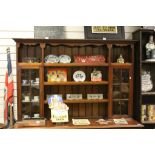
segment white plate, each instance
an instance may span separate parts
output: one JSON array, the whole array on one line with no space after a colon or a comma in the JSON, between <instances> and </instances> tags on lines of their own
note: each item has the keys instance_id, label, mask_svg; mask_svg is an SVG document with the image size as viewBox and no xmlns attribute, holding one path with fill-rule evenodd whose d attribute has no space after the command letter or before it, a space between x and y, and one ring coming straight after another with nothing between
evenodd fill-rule
<instances>
[{"instance_id":1,"label":"white plate","mask_svg":"<svg viewBox=\"0 0 155 155\"><path fill-rule=\"evenodd\" d=\"M59 61L59 57L55 55L49 55L45 57L45 62L48 63L58 63Z\"/></svg>"},{"instance_id":2,"label":"white plate","mask_svg":"<svg viewBox=\"0 0 155 155\"><path fill-rule=\"evenodd\" d=\"M71 61L71 60L70 56L66 55L60 55L59 58L59 62L62 63L70 63Z\"/></svg>"},{"instance_id":3,"label":"white plate","mask_svg":"<svg viewBox=\"0 0 155 155\"><path fill-rule=\"evenodd\" d=\"M86 74L82 71L76 71L75 73L74 71L73 77L74 81L78 82L82 82L85 81L86 77Z\"/></svg>"}]
</instances>

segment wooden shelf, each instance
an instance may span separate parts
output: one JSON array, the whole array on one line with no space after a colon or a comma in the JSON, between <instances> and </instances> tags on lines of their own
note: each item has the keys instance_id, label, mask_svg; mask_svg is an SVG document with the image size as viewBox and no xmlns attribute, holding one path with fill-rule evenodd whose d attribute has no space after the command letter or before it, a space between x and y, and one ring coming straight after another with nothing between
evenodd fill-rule
<instances>
[{"instance_id":1,"label":"wooden shelf","mask_svg":"<svg viewBox=\"0 0 155 155\"><path fill-rule=\"evenodd\" d=\"M101 85L108 84L108 81L94 82L89 81L79 82L69 81L67 82L44 82L44 85Z\"/></svg>"},{"instance_id":2,"label":"wooden shelf","mask_svg":"<svg viewBox=\"0 0 155 155\"><path fill-rule=\"evenodd\" d=\"M155 124L155 121L142 121L143 124Z\"/></svg>"},{"instance_id":3,"label":"wooden shelf","mask_svg":"<svg viewBox=\"0 0 155 155\"><path fill-rule=\"evenodd\" d=\"M113 85L129 85L129 83L122 83L124 82L119 83L117 82L113 82Z\"/></svg>"},{"instance_id":4,"label":"wooden shelf","mask_svg":"<svg viewBox=\"0 0 155 155\"><path fill-rule=\"evenodd\" d=\"M41 101L20 101L23 103L39 103Z\"/></svg>"},{"instance_id":5,"label":"wooden shelf","mask_svg":"<svg viewBox=\"0 0 155 155\"><path fill-rule=\"evenodd\" d=\"M113 67L117 67L126 68L133 66L132 65L131 63L111 63L112 68Z\"/></svg>"},{"instance_id":6,"label":"wooden shelf","mask_svg":"<svg viewBox=\"0 0 155 155\"><path fill-rule=\"evenodd\" d=\"M25 87L30 87L30 84L23 84L20 86Z\"/></svg>"},{"instance_id":7,"label":"wooden shelf","mask_svg":"<svg viewBox=\"0 0 155 155\"><path fill-rule=\"evenodd\" d=\"M44 63L44 66L49 67L79 67L77 66L82 67L82 66L85 67L89 66L94 67L92 66L96 67L98 67L102 66L100 67L104 66L108 66L108 63Z\"/></svg>"},{"instance_id":8,"label":"wooden shelf","mask_svg":"<svg viewBox=\"0 0 155 155\"><path fill-rule=\"evenodd\" d=\"M47 122L41 123L43 122L39 122L39 120L34 120L24 121L16 122L14 126L14 128L62 128L67 129L78 128L76 129L81 128L79 129L84 128L92 128L90 129L95 128L93 129L98 128L104 129L104 128L106 129L111 128L115 129L113 128L143 128L144 126L136 121L130 118L125 119L127 120L128 124L115 124L113 120L111 119L105 120L109 123L107 124L103 124L101 125L95 121L97 121L97 119L89 119L90 123L90 125L74 125L73 126L72 121L68 122L69 123L65 123L62 125L58 125L48 120L45 121Z\"/></svg>"},{"instance_id":9,"label":"wooden shelf","mask_svg":"<svg viewBox=\"0 0 155 155\"><path fill-rule=\"evenodd\" d=\"M76 103L74 104L79 103L101 103L108 102L108 99L99 99L95 100L97 99L90 100L86 99L83 99L79 100L63 100L63 102L67 104L67 103L69 104L73 104ZM47 100L43 103L47 104Z\"/></svg>"},{"instance_id":10,"label":"wooden shelf","mask_svg":"<svg viewBox=\"0 0 155 155\"><path fill-rule=\"evenodd\" d=\"M114 99L113 97L113 101L129 101L129 99Z\"/></svg>"},{"instance_id":11,"label":"wooden shelf","mask_svg":"<svg viewBox=\"0 0 155 155\"><path fill-rule=\"evenodd\" d=\"M155 92L143 92L140 94L145 95L155 95Z\"/></svg>"},{"instance_id":12,"label":"wooden shelf","mask_svg":"<svg viewBox=\"0 0 155 155\"><path fill-rule=\"evenodd\" d=\"M142 61L143 64L155 64L155 61Z\"/></svg>"},{"instance_id":13,"label":"wooden shelf","mask_svg":"<svg viewBox=\"0 0 155 155\"><path fill-rule=\"evenodd\" d=\"M42 63L21 63L23 62L17 64L19 65L17 66L22 67L38 67L42 65Z\"/></svg>"}]
</instances>

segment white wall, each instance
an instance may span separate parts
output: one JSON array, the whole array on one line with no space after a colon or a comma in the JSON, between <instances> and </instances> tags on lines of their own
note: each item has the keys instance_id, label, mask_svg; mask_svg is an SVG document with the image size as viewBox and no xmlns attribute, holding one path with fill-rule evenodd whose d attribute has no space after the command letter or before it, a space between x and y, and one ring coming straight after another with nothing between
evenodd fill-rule
<instances>
[{"instance_id":1,"label":"white wall","mask_svg":"<svg viewBox=\"0 0 155 155\"><path fill-rule=\"evenodd\" d=\"M16 51L15 42L11 39L14 38L33 38L34 36L33 31L34 33L34 27L32 26L21 26L23 27L17 26L8 26L6 27L0 26L0 123L2 123L4 122L3 118L4 112L3 114L4 108L4 103L3 99L4 95L4 85L6 69L6 57L7 59L6 52L6 48L9 47L10 47L11 51L11 57L13 70L14 86L15 87L14 94L14 106L15 117L17 118L17 96L16 77ZM80 26L76 26L72 27L73 26L69 26L65 27L65 34L67 39L84 39L84 27ZM136 30L136 29L140 27L130 27L126 26L125 29L125 38L127 39L131 39L132 37L132 32Z\"/></svg>"}]
</instances>

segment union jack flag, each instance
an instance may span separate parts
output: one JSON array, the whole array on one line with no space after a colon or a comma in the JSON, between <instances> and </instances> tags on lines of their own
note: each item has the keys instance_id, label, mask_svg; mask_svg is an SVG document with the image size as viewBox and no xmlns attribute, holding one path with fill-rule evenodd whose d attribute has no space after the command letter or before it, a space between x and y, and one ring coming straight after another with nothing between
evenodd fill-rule
<instances>
[{"instance_id":1,"label":"union jack flag","mask_svg":"<svg viewBox=\"0 0 155 155\"><path fill-rule=\"evenodd\" d=\"M13 97L14 89L13 79L12 72L12 67L10 55L10 48L7 48L7 68L5 77L5 81L4 96L4 105L5 103L4 108L4 124L8 124L8 108L9 104L11 106L13 106L13 99L14 95Z\"/></svg>"}]
</instances>

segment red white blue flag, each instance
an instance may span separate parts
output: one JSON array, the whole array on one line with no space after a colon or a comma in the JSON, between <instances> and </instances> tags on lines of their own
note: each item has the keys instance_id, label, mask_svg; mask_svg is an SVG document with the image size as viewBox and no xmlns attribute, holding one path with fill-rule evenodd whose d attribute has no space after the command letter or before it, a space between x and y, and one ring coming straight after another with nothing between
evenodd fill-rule
<instances>
[{"instance_id":1,"label":"red white blue flag","mask_svg":"<svg viewBox=\"0 0 155 155\"><path fill-rule=\"evenodd\" d=\"M11 106L13 106L13 101L14 87L13 80L12 71L12 67L10 55L10 48L7 48L7 68L5 77L5 81L4 96L4 105L5 103L4 108L4 123L7 124L8 122L8 108L9 104Z\"/></svg>"}]
</instances>

